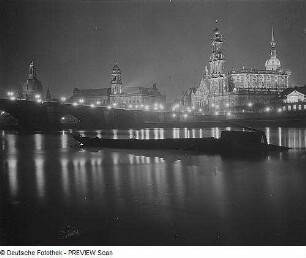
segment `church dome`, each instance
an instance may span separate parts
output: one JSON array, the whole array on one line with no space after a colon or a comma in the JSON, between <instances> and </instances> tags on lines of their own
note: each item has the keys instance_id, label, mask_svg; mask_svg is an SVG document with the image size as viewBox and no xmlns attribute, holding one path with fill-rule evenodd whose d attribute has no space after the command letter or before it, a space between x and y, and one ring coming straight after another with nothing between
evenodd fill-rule
<instances>
[{"instance_id":1,"label":"church dome","mask_svg":"<svg viewBox=\"0 0 306 258\"><path fill-rule=\"evenodd\" d=\"M271 57L269 57L271 58L267 60L265 64L266 70L277 70L281 65L280 61L277 57L273 56Z\"/></svg>"},{"instance_id":2,"label":"church dome","mask_svg":"<svg viewBox=\"0 0 306 258\"><path fill-rule=\"evenodd\" d=\"M28 78L26 82L23 86L22 93L24 98L28 100L35 100L35 96L39 94L41 99L43 96L43 87L41 83L37 78L36 68L35 67L33 62L32 61L29 67L29 73Z\"/></svg>"}]
</instances>

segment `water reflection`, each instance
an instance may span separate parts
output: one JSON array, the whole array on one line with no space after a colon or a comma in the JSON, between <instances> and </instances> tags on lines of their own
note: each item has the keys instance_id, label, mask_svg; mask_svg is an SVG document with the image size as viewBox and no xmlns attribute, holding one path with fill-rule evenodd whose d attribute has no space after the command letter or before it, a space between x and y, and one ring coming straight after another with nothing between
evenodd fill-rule
<instances>
[{"instance_id":1,"label":"water reflection","mask_svg":"<svg viewBox=\"0 0 306 258\"><path fill-rule=\"evenodd\" d=\"M271 234L283 227L292 227L297 220L299 228L306 225L300 217L289 217L304 214L300 205L304 201L305 191L305 153L298 150L306 150L306 128L264 128L271 143L295 148L287 153L276 154L259 160L252 160L224 158L218 155L211 156L198 154L177 152L100 149L93 151L67 147L74 145L74 140L66 134L53 135L39 134L32 136L22 136L9 133L1 134L1 165L4 169L1 175L0 188L9 190L3 195L9 205L16 200L20 214L27 214L24 219L37 218L37 209L46 212L37 219L42 225L50 224L45 207L52 207L53 228L60 228L59 223L64 220L70 221L76 218L77 224L86 229L91 222L100 230L116 228L116 235L124 234L124 230L135 233L136 225L145 230L148 224L158 232L158 236L168 236L179 231L184 238L193 240L192 244L217 244L213 241L220 230L222 237L230 236L242 240L246 235L243 229L254 230L254 225L263 232L268 227ZM137 130L95 131L90 133L108 137L150 139L189 137L219 137L223 128L174 128L168 129L158 128ZM36 224L26 223L27 229L23 239L38 239L36 243L43 239L37 229L33 228ZM28 209L17 203L25 203L33 205L33 209ZM12 221L18 223L20 217L12 213ZM123 230L117 217L121 217L125 226ZM89 131L82 134L88 135Z\"/></svg>"}]
</instances>

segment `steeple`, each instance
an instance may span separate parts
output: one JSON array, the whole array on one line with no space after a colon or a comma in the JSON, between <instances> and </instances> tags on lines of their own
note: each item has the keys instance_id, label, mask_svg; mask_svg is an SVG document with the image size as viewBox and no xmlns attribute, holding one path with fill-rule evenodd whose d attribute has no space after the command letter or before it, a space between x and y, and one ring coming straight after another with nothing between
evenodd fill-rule
<instances>
[{"instance_id":1,"label":"steeple","mask_svg":"<svg viewBox=\"0 0 306 258\"><path fill-rule=\"evenodd\" d=\"M210 63L210 74L215 76L219 76L222 74L224 74L224 62L225 62L223 53L222 52L223 37L218 28L217 29L218 22L216 19L216 27L213 32L213 35L211 40L211 44L212 52L210 58L209 65Z\"/></svg>"},{"instance_id":2,"label":"steeple","mask_svg":"<svg viewBox=\"0 0 306 258\"><path fill-rule=\"evenodd\" d=\"M29 79L32 79L37 77L36 68L34 65L34 63L32 60L29 67Z\"/></svg>"},{"instance_id":3,"label":"steeple","mask_svg":"<svg viewBox=\"0 0 306 258\"><path fill-rule=\"evenodd\" d=\"M270 59L267 60L265 64L266 70L276 70L281 66L280 61L277 57L276 52L276 43L274 39L274 29L272 25L271 33L270 50Z\"/></svg>"},{"instance_id":4,"label":"steeple","mask_svg":"<svg viewBox=\"0 0 306 258\"><path fill-rule=\"evenodd\" d=\"M276 57L276 42L274 40L274 32L273 27L272 25L271 38L271 43L270 41L271 48L270 53L271 57L274 56L272 57Z\"/></svg>"}]
</instances>

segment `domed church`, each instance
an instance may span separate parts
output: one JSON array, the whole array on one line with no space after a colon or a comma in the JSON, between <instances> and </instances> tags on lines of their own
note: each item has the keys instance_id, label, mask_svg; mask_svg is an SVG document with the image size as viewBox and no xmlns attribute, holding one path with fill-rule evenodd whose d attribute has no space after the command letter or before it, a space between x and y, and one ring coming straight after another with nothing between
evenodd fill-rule
<instances>
[{"instance_id":1,"label":"domed church","mask_svg":"<svg viewBox=\"0 0 306 258\"><path fill-rule=\"evenodd\" d=\"M30 64L28 78L26 82L23 86L22 91L22 98L28 100L33 101L37 99L37 98L42 99L43 97L43 87L41 83L37 78L37 73L36 68L33 61Z\"/></svg>"}]
</instances>

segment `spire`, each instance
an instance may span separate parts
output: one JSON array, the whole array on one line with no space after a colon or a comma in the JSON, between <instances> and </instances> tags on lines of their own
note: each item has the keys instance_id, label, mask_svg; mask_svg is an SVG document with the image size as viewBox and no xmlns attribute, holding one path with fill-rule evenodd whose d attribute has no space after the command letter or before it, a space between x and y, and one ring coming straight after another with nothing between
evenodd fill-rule
<instances>
[{"instance_id":1,"label":"spire","mask_svg":"<svg viewBox=\"0 0 306 258\"><path fill-rule=\"evenodd\" d=\"M29 79L31 79L36 78L37 74L36 72L36 68L33 61L31 61L29 68Z\"/></svg>"},{"instance_id":2,"label":"spire","mask_svg":"<svg viewBox=\"0 0 306 258\"><path fill-rule=\"evenodd\" d=\"M271 44L270 56L276 57L276 42L274 40L274 30L272 25L271 34L271 39L270 46Z\"/></svg>"}]
</instances>

